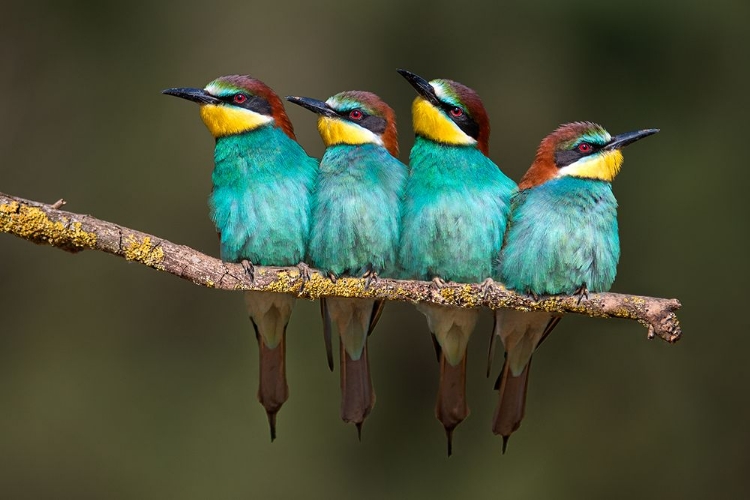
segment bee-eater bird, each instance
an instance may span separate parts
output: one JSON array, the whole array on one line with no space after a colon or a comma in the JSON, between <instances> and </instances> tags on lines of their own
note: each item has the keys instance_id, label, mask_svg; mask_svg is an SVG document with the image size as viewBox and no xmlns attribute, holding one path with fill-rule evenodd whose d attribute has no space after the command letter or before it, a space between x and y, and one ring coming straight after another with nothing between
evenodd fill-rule
<instances>
[{"instance_id":1,"label":"bee-eater bird","mask_svg":"<svg viewBox=\"0 0 750 500\"><path fill-rule=\"evenodd\" d=\"M475 91L455 81L440 79L429 81L405 70L397 70L418 92L412 108L415 142L410 154L410 170L403 207L402 234L399 255L399 264L406 278L436 281L438 287L443 280L467 283L480 283L492 276L493 262L501 248L510 209L510 198L516 186L488 157L489 119L482 102ZM438 352L440 375L436 414L446 430L450 455L453 429L469 415L465 392L466 362L466 346L479 315L479 310L422 304L416 307L426 316Z\"/></svg>"},{"instance_id":2,"label":"bee-eater bird","mask_svg":"<svg viewBox=\"0 0 750 500\"><path fill-rule=\"evenodd\" d=\"M581 298L592 292L607 292L613 283L620 254L616 200L612 192L611 182L620 170L623 160L621 148L655 133L658 129L648 129L612 136L600 125L588 122L575 122L561 126L541 142L533 163L521 180L512 201L512 213L499 263L499 277L508 289L534 296L552 294L579 294ZM508 309L497 309L495 313L495 331L492 338L501 337L506 353L504 366L496 384L500 396L493 420L493 433L503 436L503 453L511 433L518 429L523 418L532 353L561 320L559 315L543 312L525 312Z\"/></svg>"},{"instance_id":3,"label":"bee-eater bird","mask_svg":"<svg viewBox=\"0 0 750 500\"><path fill-rule=\"evenodd\" d=\"M397 159L398 149L395 115L392 109L375 94L361 91L348 91L334 95L324 102L310 98L289 96L288 100L318 114L318 129L326 147L325 153L321 160L316 192L313 201L312 223L308 255L309 263L333 278L343 276L365 276L369 279L394 273L399 236L400 206L407 174L407 167ZM341 418L356 425L360 437L362 423L374 406L375 400L368 361L367 340L381 313L385 301L371 299L328 297L320 300L329 366L332 370L331 333L334 329L340 337L340 352Z\"/></svg>"},{"instance_id":4,"label":"bee-eater bird","mask_svg":"<svg viewBox=\"0 0 750 500\"><path fill-rule=\"evenodd\" d=\"M294 266L303 261L309 236L311 201L318 164L317 160L308 156L296 140L292 126L280 98L264 83L249 76L232 75L218 78L202 89L190 88L171 88L162 92L198 103L202 120L216 140L214 156L213 187L209 202L211 218L219 234L221 259L230 262L242 262L253 279L253 265ZM255 330L260 352L258 399L267 411L272 441L275 437L276 414L288 397L285 363L285 341L286 329L296 298L286 294L250 291L244 293L247 310Z\"/></svg>"}]
</instances>

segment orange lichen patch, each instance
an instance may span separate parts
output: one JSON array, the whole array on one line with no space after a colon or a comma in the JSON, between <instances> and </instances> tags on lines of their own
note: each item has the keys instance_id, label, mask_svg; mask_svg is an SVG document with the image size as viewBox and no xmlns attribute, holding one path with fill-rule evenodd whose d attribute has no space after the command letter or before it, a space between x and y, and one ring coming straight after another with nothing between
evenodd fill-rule
<instances>
[{"instance_id":1,"label":"orange lichen patch","mask_svg":"<svg viewBox=\"0 0 750 500\"><path fill-rule=\"evenodd\" d=\"M47 244L71 251L76 251L94 248L97 240L96 234L84 231L80 222L71 222L66 218L56 221L51 220L44 211L36 207L15 202L0 205L0 232L9 233L39 244Z\"/></svg>"},{"instance_id":2,"label":"orange lichen patch","mask_svg":"<svg viewBox=\"0 0 750 500\"><path fill-rule=\"evenodd\" d=\"M160 245L156 245L152 244L151 238L147 236L140 240L131 234L126 239L123 246L124 254L127 260L138 262L155 269L160 270L166 270L163 264L164 256L164 252Z\"/></svg>"}]
</instances>

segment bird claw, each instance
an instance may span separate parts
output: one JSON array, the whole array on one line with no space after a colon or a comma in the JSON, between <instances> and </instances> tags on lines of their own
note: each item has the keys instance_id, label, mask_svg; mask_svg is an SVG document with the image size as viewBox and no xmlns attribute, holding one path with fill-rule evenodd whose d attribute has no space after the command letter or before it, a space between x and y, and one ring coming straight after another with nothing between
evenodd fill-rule
<instances>
[{"instance_id":1,"label":"bird claw","mask_svg":"<svg viewBox=\"0 0 750 500\"><path fill-rule=\"evenodd\" d=\"M481 283L479 287L482 300L488 300L492 294L493 288L495 284L494 280L491 278L487 278Z\"/></svg>"},{"instance_id":2,"label":"bird claw","mask_svg":"<svg viewBox=\"0 0 750 500\"><path fill-rule=\"evenodd\" d=\"M335 274L331 271L327 271L327 276L333 284L336 284L337 280L337 278Z\"/></svg>"},{"instance_id":3,"label":"bird claw","mask_svg":"<svg viewBox=\"0 0 750 500\"><path fill-rule=\"evenodd\" d=\"M255 267L253 263L246 259L244 259L240 262L243 268L252 285L255 280Z\"/></svg>"},{"instance_id":4,"label":"bird claw","mask_svg":"<svg viewBox=\"0 0 750 500\"><path fill-rule=\"evenodd\" d=\"M365 278L364 290L367 290L374 281L376 284L379 279L378 273L374 271L371 264L370 264L365 272L362 277Z\"/></svg>"},{"instance_id":5,"label":"bird claw","mask_svg":"<svg viewBox=\"0 0 750 500\"><path fill-rule=\"evenodd\" d=\"M441 278L436 276L431 281L431 287L436 290L440 290L444 288L447 284L447 282Z\"/></svg>"},{"instance_id":6,"label":"bird claw","mask_svg":"<svg viewBox=\"0 0 750 500\"><path fill-rule=\"evenodd\" d=\"M578 296L577 306L578 304L579 306L581 302L585 295L586 300L590 299L589 298L589 292L585 283L583 283L573 294L574 296Z\"/></svg>"},{"instance_id":7,"label":"bird claw","mask_svg":"<svg viewBox=\"0 0 750 500\"><path fill-rule=\"evenodd\" d=\"M530 297L533 301L538 302L540 297L539 296L539 295L534 292L528 289L526 293L528 297Z\"/></svg>"},{"instance_id":8,"label":"bird claw","mask_svg":"<svg viewBox=\"0 0 750 500\"><path fill-rule=\"evenodd\" d=\"M309 282L311 277L310 268L305 262L301 262L296 265L300 273L301 283L301 289L300 291L304 290L305 285Z\"/></svg>"}]
</instances>

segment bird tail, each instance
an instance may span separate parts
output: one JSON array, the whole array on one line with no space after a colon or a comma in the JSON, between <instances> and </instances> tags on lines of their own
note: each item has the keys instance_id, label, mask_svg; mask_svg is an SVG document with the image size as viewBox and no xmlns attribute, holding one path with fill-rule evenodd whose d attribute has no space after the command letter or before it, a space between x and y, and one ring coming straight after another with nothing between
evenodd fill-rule
<instances>
[{"instance_id":1,"label":"bird tail","mask_svg":"<svg viewBox=\"0 0 750 500\"><path fill-rule=\"evenodd\" d=\"M325 298L322 307L324 324L329 325L330 330L336 329L340 338L340 355L341 417L343 421L355 424L360 438L362 424L374 407L375 395L371 378L367 345L368 338L379 318L385 301L376 301L369 299L339 298Z\"/></svg>"},{"instance_id":2,"label":"bird tail","mask_svg":"<svg viewBox=\"0 0 750 500\"><path fill-rule=\"evenodd\" d=\"M537 312L524 312L507 309L497 309L495 315L495 330L492 334L500 337L505 347L506 353L502 370L494 386L499 393L498 403L493 418L493 433L503 436L503 453L505 452L510 435L518 429L524 416L527 390L532 355L534 351L557 325L561 318L547 313Z\"/></svg>"},{"instance_id":3,"label":"bird tail","mask_svg":"<svg viewBox=\"0 0 750 500\"><path fill-rule=\"evenodd\" d=\"M367 345L364 346L361 355L358 360L353 360L347 352L342 341L340 350L341 354L340 380L341 390L341 417L344 422L354 423L357 428L358 436L361 441L361 428L364 421L374 407L375 401L375 395L371 379L369 365Z\"/></svg>"},{"instance_id":4,"label":"bird tail","mask_svg":"<svg viewBox=\"0 0 750 500\"><path fill-rule=\"evenodd\" d=\"M454 429L470 414L466 398L466 375L467 357L465 353L458 365L451 365L442 353L440 359L440 377L437 400L435 409L436 417L443 425L446 433L448 450L448 455L452 455L452 437Z\"/></svg>"},{"instance_id":5,"label":"bird tail","mask_svg":"<svg viewBox=\"0 0 750 500\"><path fill-rule=\"evenodd\" d=\"M267 414L272 442L276 437L276 416L281 407L288 398L288 389L285 366L286 329L295 301L294 297L284 294L261 292L245 292L245 299L248 313L254 327L259 347L259 387L257 395Z\"/></svg>"},{"instance_id":6,"label":"bird tail","mask_svg":"<svg viewBox=\"0 0 750 500\"><path fill-rule=\"evenodd\" d=\"M494 434L503 436L503 453L505 453L510 435L518 429L524 416L527 390L531 359L527 362L520 375L514 376L510 370L510 366L506 359L501 374L498 378L495 387L499 392L498 404L493 417L493 430Z\"/></svg>"},{"instance_id":7,"label":"bird tail","mask_svg":"<svg viewBox=\"0 0 750 500\"><path fill-rule=\"evenodd\" d=\"M479 315L479 310L427 304L418 304L416 308L426 316L440 366L440 376L437 400L435 410L436 416L443 425L446 433L448 450L448 454L452 454L452 438L454 429L470 414L467 402L466 393L466 349L469 337L473 331Z\"/></svg>"}]
</instances>

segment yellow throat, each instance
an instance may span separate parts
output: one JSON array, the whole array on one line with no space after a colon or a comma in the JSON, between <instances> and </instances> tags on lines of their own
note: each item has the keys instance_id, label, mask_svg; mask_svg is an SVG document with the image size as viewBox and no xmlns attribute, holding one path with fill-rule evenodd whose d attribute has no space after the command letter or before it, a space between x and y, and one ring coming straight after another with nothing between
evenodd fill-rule
<instances>
[{"instance_id":1,"label":"yellow throat","mask_svg":"<svg viewBox=\"0 0 750 500\"><path fill-rule=\"evenodd\" d=\"M603 153L583 158L572 164L562 168L558 171L558 176L569 176L592 179L597 179L611 182L620 171L623 161L623 156L620 150L611 150Z\"/></svg>"},{"instance_id":2,"label":"yellow throat","mask_svg":"<svg viewBox=\"0 0 750 500\"><path fill-rule=\"evenodd\" d=\"M317 124L319 132L326 147L333 145L340 144L358 145L373 143L383 145L382 141L380 137L369 130L341 119L326 117L320 117Z\"/></svg>"},{"instance_id":3,"label":"yellow throat","mask_svg":"<svg viewBox=\"0 0 750 500\"><path fill-rule=\"evenodd\" d=\"M239 108L223 105L206 104L201 106L200 111L201 117L211 134L216 138L246 132L257 128L260 126L273 121L272 117L260 114L247 109Z\"/></svg>"},{"instance_id":4,"label":"yellow throat","mask_svg":"<svg viewBox=\"0 0 750 500\"><path fill-rule=\"evenodd\" d=\"M437 142L448 144L461 145L467 145L476 144L476 140L466 134L451 120L441 111L422 97L417 97L414 101L412 106L413 126L415 133Z\"/></svg>"}]
</instances>

